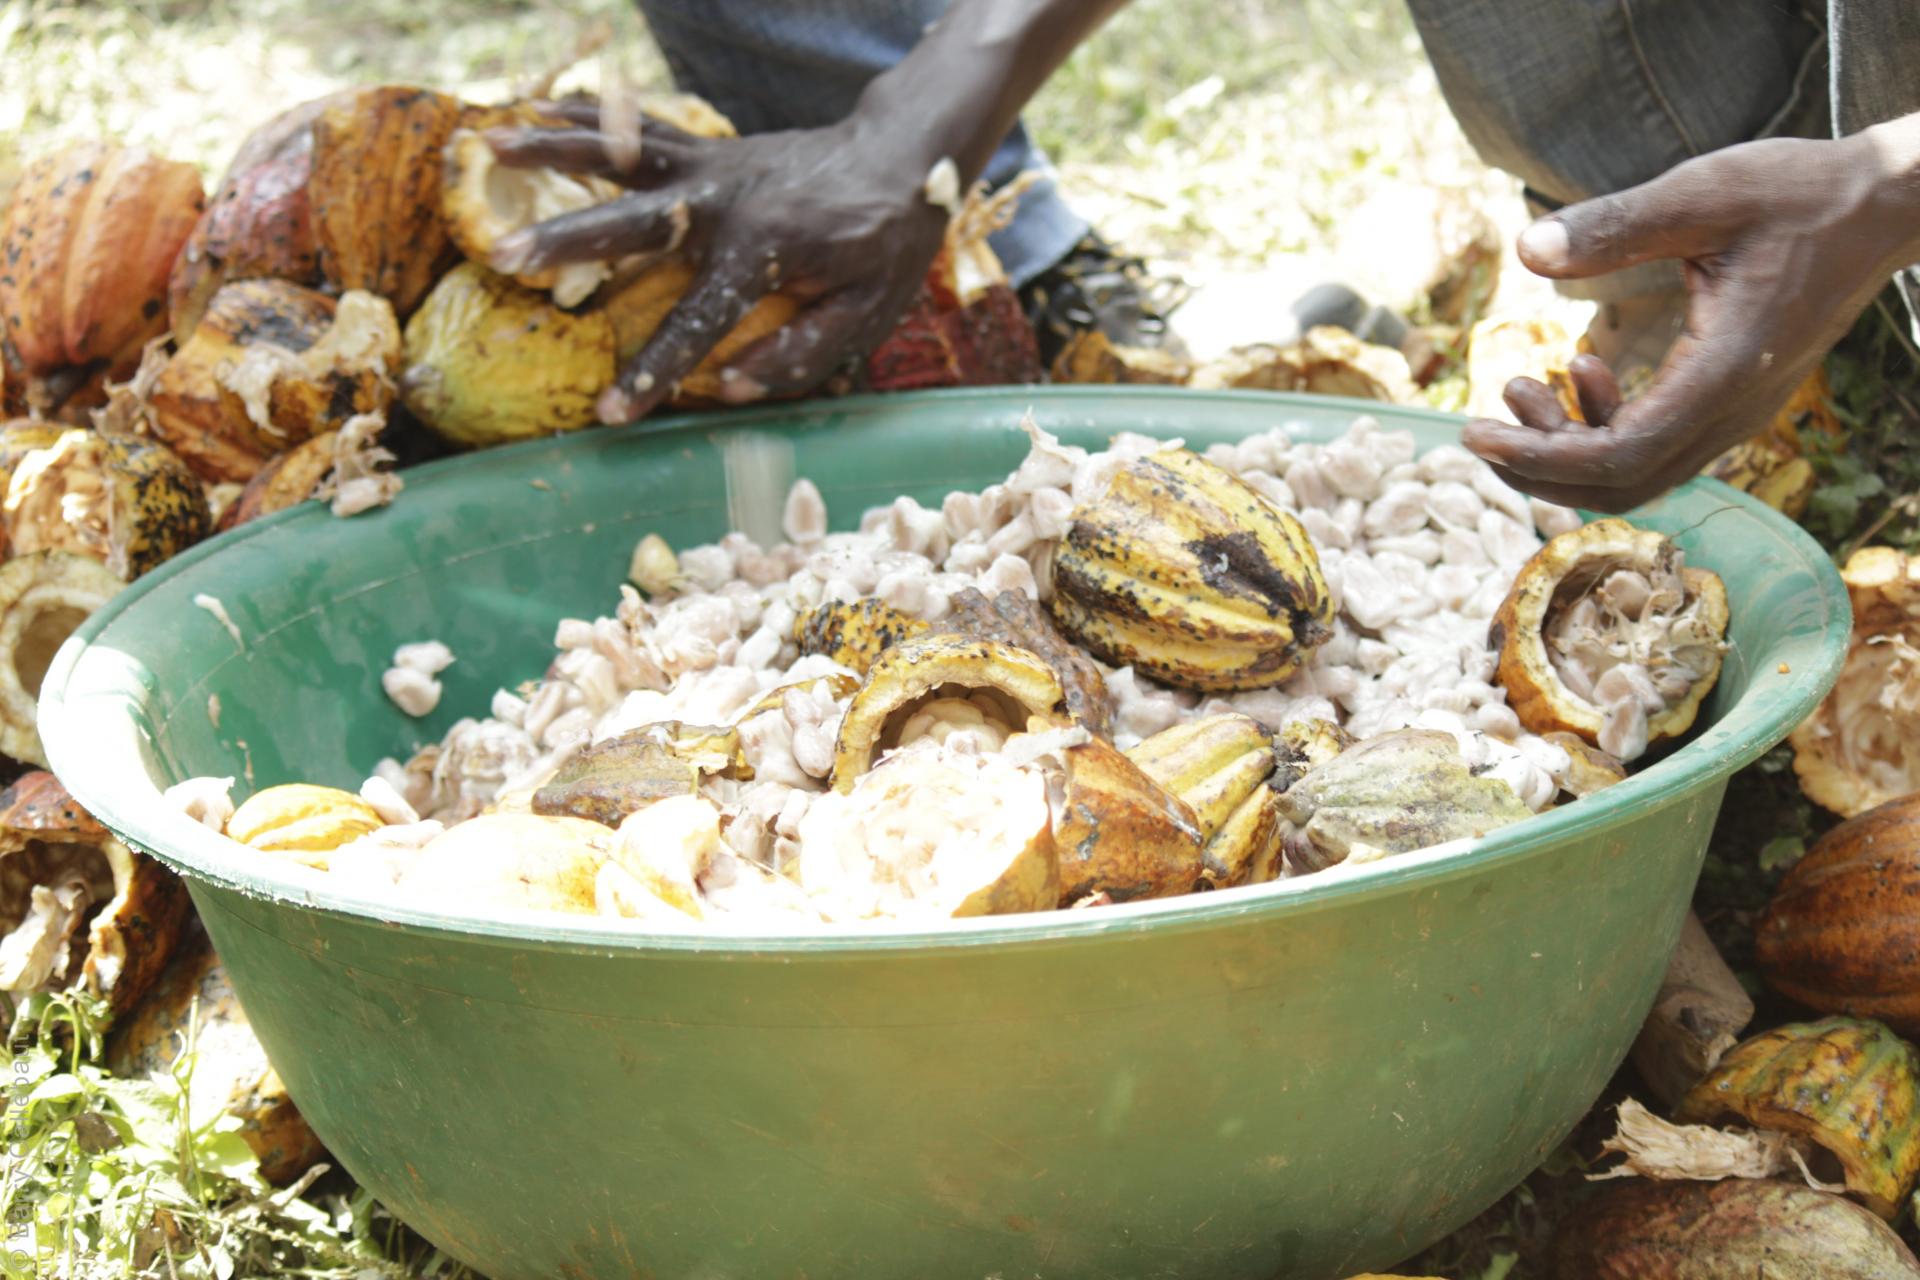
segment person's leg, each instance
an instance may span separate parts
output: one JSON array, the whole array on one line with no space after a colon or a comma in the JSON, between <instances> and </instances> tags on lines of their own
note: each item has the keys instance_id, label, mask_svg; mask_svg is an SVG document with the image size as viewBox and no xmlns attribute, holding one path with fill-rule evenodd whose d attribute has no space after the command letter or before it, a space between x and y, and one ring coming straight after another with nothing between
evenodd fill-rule
<instances>
[{"instance_id":1,"label":"person's leg","mask_svg":"<svg viewBox=\"0 0 1920 1280\"><path fill-rule=\"evenodd\" d=\"M899 61L947 6L945 0L637 0L679 86L708 100L744 133L825 126L846 117L873 76ZM1021 198L1011 222L989 241L1016 286L1023 285L1066 257L1088 235L1088 224L1064 202L1045 157L1018 124L990 160L983 178L996 189L1026 171L1040 179Z\"/></svg>"},{"instance_id":2,"label":"person's leg","mask_svg":"<svg viewBox=\"0 0 1920 1280\"><path fill-rule=\"evenodd\" d=\"M1521 0L1496 6L1447 0L1410 0L1410 7L1447 100L1468 139L1487 163L1521 178L1531 212L1540 215L1566 204L1642 183L1693 156L1758 137L1780 134L1820 135L1826 133L1825 42L1818 16L1783 0ZM1589 336L1602 356L1623 370L1657 361L1677 331L1682 295L1677 266L1656 263L1592 280L1563 283L1562 293L1603 304Z\"/></svg>"}]
</instances>

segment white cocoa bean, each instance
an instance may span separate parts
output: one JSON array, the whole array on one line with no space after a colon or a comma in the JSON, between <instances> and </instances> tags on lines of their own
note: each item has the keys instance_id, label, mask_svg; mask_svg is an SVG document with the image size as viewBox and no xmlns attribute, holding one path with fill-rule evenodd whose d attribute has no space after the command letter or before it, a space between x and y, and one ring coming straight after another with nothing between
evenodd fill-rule
<instances>
[{"instance_id":1,"label":"white cocoa bean","mask_svg":"<svg viewBox=\"0 0 1920 1280\"><path fill-rule=\"evenodd\" d=\"M809 480L803 478L795 482L788 494L783 512L782 529L787 539L794 544L804 544L818 541L825 536L828 516L826 505L817 487Z\"/></svg>"},{"instance_id":2,"label":"white cocoa bean","mask_svg":"<svg viewBox=\"0 0 1920 1280\"><path fill-rule=\"evenodd\" d=\"M407 715L418 718L430 714L437 706L442 694L442 684L430 676L412 667L396 666L387 670L382 677L382 687L389 700Z\"/></svg>"},{"instance_id":3,"label":"white cocoa bean","mask_svg":"<svg viewBox=\"0 0 1920 1280\"><path fill-rule=\"evenodd\" d=\"M816 725L793 731L792 740L793 758L801 770L812 779L825 779L831 774L834 758L835 735L823 727Z\"/></svg>"},{"instance_id":4,"label":"white cocoa bean","mask_svg":"<svg viewBox=\"0 0 1920 1280\"><path fill-rule=\"evenodd\" d=\"M398 646L393 655L393 665L419 672L427 676L436 676L454 662L454 655L447 645L437 639Z\"/></svg>"},{"instance_id":5,"label":"white cocoa bean","mask_svg":"<svg viewBox=\"0 0 1920 1280\"><path fill-rule=\"evenodd\" d=\"M1019 556L1027 550L1037 538L1031 517L1024 511L1015 516L987 541L986 548L990 556L996 559L1007 555Z\"/></svg>"},{"instance_id":6,"label":"white cocoa bean","mask_svg":"<svg viewBox=\"0 0 1920 1280\"><path fill-rule=\"evenodd\" d=\"M1477 707L1472 714L1472 726L1481 732L1503 740L1511 741L1519 736L1522 727L1516 714L1505 703L1491 702Z\"/></svg>"},{"instance_id":7,"label":"white cocoa bean","mask_svg":"<svg viewBox=\"0 0 1920 1280\"><path fill-rule=\"evenodd\" d=\"M1427 487L1414 481L1387 485L1383 492L1366 507L1361 529L1369 539L1410 534L1422 528L1427 520Z\"/></svg>"},{"instance_id":8,"label":"white cocoa bean","mask_svg":"<svg viewBox=\"0 0 1920 1280\"><path fill-rule=\"evenodd\" d=\"M1539 541L1530 529L1530 519L1524 522L1496 509L1483 512L1479 522L1479 531L1486 554L1496 566L1516 568L1530 558L1539 548Z\"/></svg>"},{"instance_id":9,"label":"white cocoa bean","mask_svg":"<svg viewBox=\"0 0 1920 1280\"><path fill-rule=\"evenodd\" d=\"M1581 527L1583 521L1576 510L1530 497L1528 503L1534 527L1543 538L1552 538Z\"/></svg>"},{"instance_id":10,"label":"white cocoa bean","mask_svg":"<svg viewBox=\"0 0 1920 1280\"><path fill-rule=\"evenodd\" d=\"M1302 508L1296 515L1316 548L1346 550L1352 546L1353 540L1347 529L1339 524L1328 509L1316 506Z\"/></svg>"},{"instance_id":11,"label":"white cocoa bean","mask_svg":"<svg viewBox=\"0 0 1920 1280\"><path fill-rule=\"evenodd\" d=\"M736 665L758 670L771 667L775 662L785 641L783 636L763 626L752 634L741 646L734 659Z\"/></svg>"},{"instance_id":12,"label":"white cocoa bean","mask_svg":"<svg viewBox=\"0 0 1920 1280\"><path fill-rule=\"evenodd\" d=\"M1429 529L1422 529L1410 534L1369 539L1368 550L1374 554L1392 554L1405 557L1425 566L1433 566L1440 561L1442 554L1441 536Z\"/></svg>"},{"instance_id":13,"label":"white cocoa bean","mask_svg":"<svg viewBox=\"0 0 1920 1280\"><path fill-rule=\"evenodd\" d=\"M1030 599L1038 600L1039 588L1031 567L1024 558L1013 554L1004 554L997 557L980 577L980 590L991 598L1004 591L1015 591L1023 593Z\"/></svg>"},{"instance_id":14,"label":"white cocoa bean","mask_svg":"<svg viewBox=\"0 0 1920 1280\"><path fill-rule=\"evenodd\" d=\"M1030 500L1028 513L1035 536L1042 539L1056 539L1064 537L1071 523L1071 516L1074 506L1071 496L1062 488L1050 488L1037 491Z\"/></svg>"},{"instance_id":15,"label":"white cocoa bean","mask_svg":"<svg viewBox=\"0 0 1920 1280\"><path fill-rule=\"evenodd\" d=\"M1481 472L1484 465L1482 461L1462 446L1446 444L1435 447L1420 457L1418 464L1422 476L1431 484L1451 481L1470 486L1475 475Z\"/></svg>"},{"instance_id":16,"label":"white cocoa bean","mask_svg":"<svg viewBox=\"0 0 1920 1280\"><path fill-rule=\"evenodd\" d=\"M1519 524L1531 531L1533 520L1528 498L1507 485L1483 462L1469 482L1474 490L1491 507L1503 513Z\"/></svg>"},{"instance_id":17,"label":"white cocoa bean","mask_svg":"<svg viewBox=\"0 0 1920 1280\"><path fill-rule=\"evenodd\" d=\"M1300 510L1330 508L1336 500L1336 495L1318 460L1310 457L1296 457L1288 466L1283 477L1289 489L1293 494Z\"/></svg>"},{"instance_id":18,"label":"white cocoa bean","mask_svg":"<svg viewBox=\"0 0 1920 1280\"><path fill-rule=\"evenodd\" d=\"M683 577L688 584L703 591L715 591L734 576L733 557L720 546L708 545L691 548L680 554L679 563Z\"/></svg>"},{"instance_id":19,"label":"white cocoa bean","mask_svg":"<svg viewBox=\"0 0 1920 1280\"><path fill-rule=\"evenodd\" d=\"M976 532L967 535L957 542L949 553L944 568L951 572L971 575L977 573L988 565L992 559L983 536Z\"/></svg>"}]
</instances>

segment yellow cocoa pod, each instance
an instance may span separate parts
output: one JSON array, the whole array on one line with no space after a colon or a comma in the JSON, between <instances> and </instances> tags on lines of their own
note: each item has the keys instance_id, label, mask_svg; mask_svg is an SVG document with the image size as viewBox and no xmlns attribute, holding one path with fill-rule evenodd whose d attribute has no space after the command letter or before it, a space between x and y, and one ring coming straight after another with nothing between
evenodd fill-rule
<instances>
[{"instance_id":1,"label":"yellow cocoa pod","mask_svg":"<svg viewBox=\"0 0 1920 1280\"><path fill-rule=\"evenodd\" d=\"M383 824L376 810L358 796L338 789L310 784L288 784L267 788L244 802L227 822L226 834L236 841L262 851L290 854L309 864L324 868L327 861L323 855L380 828Z\"/></svg>"},{"instance_id":2,"label":"yellow cocoa pod","mask_svg":"<svg viewBox=\"0 0 1920 1280\"><path fill-rule=\"evenodd\" d=\"M567 313L543 295L469 262L443 276L409 321L404 332L404 366L397 383L406 407L446 440L464 446L481 447L586 427L594 421L595 399L615 378L614 330L602 312Z\"/></svg>"}]
</instances>

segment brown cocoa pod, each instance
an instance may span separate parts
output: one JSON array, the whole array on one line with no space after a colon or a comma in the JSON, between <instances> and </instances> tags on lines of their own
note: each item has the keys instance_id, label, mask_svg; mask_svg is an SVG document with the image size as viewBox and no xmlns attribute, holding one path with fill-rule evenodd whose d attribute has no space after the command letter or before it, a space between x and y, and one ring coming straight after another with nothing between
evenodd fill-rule
<instances>
[{"instance_id":1,"label":"brown cocoa pod","mask_svg":"<svg viewBox=\"0 0 1920 1280\"><path fill-rule=\"evenodd\" d=\"M1615 1186L1578 1211L1562 1227L1554 1240L1552 1275L1558 1280L1895 1280L1920 1276L1920 1262L1887 1224L1862 1206L1796 1182L1731 1178L1717 1183L1629 1180Z\"/></svg>"},{"instance_id":2,"label":"brown cocoa pod","mask_svg":"<svg viewBox=\"0 0 1920 1280\"><path fill-rule=\"evenodd\" d=\"M1756 929L1756 962L1767 982L1781 993L1820 1012L1878 1019L1906 1035L1920 1034L1920 914L1913 905L1920 896L1920 794L1878 806L1832 829L1786 874Z\"/></svg>"}]
</instances>

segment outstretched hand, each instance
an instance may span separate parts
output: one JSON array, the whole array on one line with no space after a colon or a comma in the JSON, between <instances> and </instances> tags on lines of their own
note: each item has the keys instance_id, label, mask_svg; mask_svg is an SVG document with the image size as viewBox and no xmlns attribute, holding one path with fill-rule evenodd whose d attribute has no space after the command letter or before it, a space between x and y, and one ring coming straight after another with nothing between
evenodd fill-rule
<instances>
[{"instance_id":1,"label":"outstretched hand","mask_svg":"<svg viewBox=\"0 0 1920 1280\"><path fill-rule=\"evenodd\" d=\"M1513 486L1547 500L1604 512L1622 512L1685 481L1728 447L1758 433L1896 269L1920 256L1910 170L1884 132L1873 130L1838 141L1770 140L1736 146L1691 160L1643 186L1571 206L1533 224L1519 238L1520 257L1531 270L1556 279L1593 276L1662 258L1682 261L1687 292L1686 326L1644 394L1624 405L1613 373L1591 355L1575 359L1571 370L1586 423L1570 420L1549 388L1525 377L1509 383L1504 396L1519 425L1482 418L1467 425L1463 440Z\"/></svg>"},{"instance_id":2,"label":"outstretched hand","mask_svg":"<svg viewBox=\"0 0 1920 1280\"><path fill-rule=\"evenodd\" d=\"M810 388L824 380L847 358L877 346L914 298L942 241L948 214L925 197L926 165L900 153L858 116L828 128L721 139L699 138L648 118L637 158L614 160L623 150L601 130L598 105L570 103L545 108L570 122L567 126L494 130L487 138L503 165L597 174L629 189L607 204L550 219L499 241L492 266L509 273L672 249L696 271L689 288L645 347L629 361L597 404L604 423L629 423L657 407L762 297L778 288L802 303L802 310L781 329L737 353L720 375L723 397L736 404Z\"/></svg>"}]
</instances>

